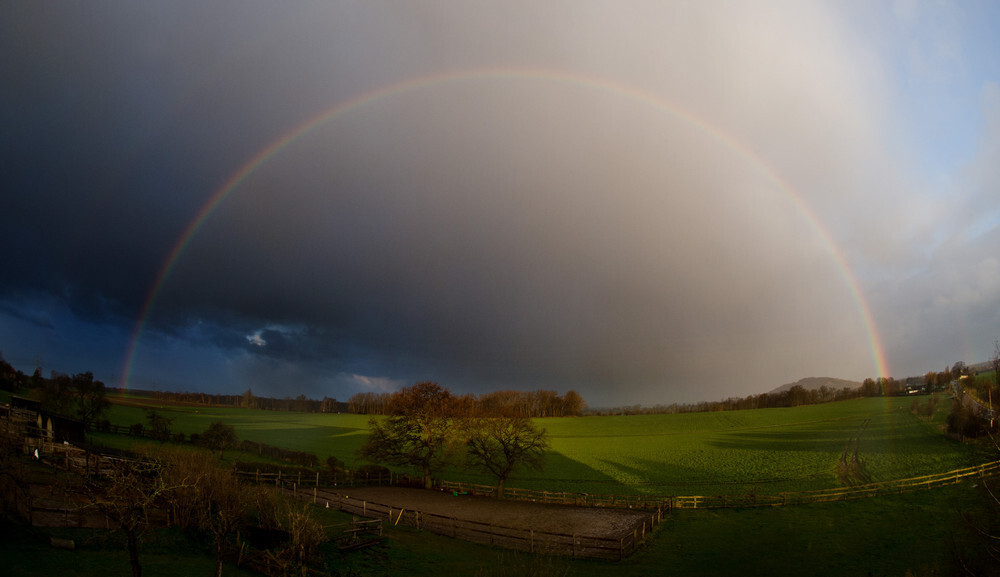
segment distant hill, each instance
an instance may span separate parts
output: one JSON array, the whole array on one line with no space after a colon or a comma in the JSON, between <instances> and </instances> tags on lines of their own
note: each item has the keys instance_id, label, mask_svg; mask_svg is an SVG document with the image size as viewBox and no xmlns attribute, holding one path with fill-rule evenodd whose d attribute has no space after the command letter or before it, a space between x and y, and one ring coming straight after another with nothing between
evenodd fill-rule
<instances>
[{"instance_id":1,"label":"distant hill","mask_svg":"<svg viewBox=\"0 0 1000 577\"><path fill-rule=\"evenodd\" d=\"M793 383L789 383L778 387L768 392L768 394L773 394L783 392L788 390L795 386L801 386L807 390L817 390L824 386L830 389L837 390L845 388L859 388L863 383L849 380L827 377L807 377Z\"/></svg>"}]
</instances>

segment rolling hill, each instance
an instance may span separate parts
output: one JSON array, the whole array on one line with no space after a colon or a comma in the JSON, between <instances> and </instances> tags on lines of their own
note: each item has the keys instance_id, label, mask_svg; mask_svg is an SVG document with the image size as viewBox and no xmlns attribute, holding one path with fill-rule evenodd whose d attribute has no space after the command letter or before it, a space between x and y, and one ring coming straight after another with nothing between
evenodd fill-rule
<instances>
[{"instance_id":1,"label":"rolling hill","mask_svg":"<svg viewBox=\"0 0 1000 577\"><path fill-rule=\"evenodd\" d=\"M795 386L801 386L807 390L817 390L824 386L830 389L839 390L845 388L857 388L861 386L861 382L829 377L807 377L795 382L786 384L778 387L768 392L768 394L773 394L783 392L788 390Z\"/></svg>"}]
</instances>

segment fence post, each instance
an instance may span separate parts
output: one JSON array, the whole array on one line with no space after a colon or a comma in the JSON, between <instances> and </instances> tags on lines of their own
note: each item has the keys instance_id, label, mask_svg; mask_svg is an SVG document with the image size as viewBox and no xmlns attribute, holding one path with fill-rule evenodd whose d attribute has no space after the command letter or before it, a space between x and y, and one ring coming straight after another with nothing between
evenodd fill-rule
<instances>
[{"instance_id":1,"label":"fence post","mask_svg":"<svg viewBox=\"0 0 1000 577\"><path fill-rule=\"evenodd\" d=\"M313 504L316 504L317 500L317 493L318 489L315 485L314 487Z\"/></svg>"},{"instance_id":2,"label":"fence post","mask_svg":"<svg viewBox=\"0 0 1000 577\"><path fill-rule=\"evenodd\" d=\"M619 561L623 560L624 556L624 538L623 536L620 540L620 542Z\"/></svg>"},{"instance_id":3,"label":"fence post","mask_svg":"<svg viewBox=\"0 0 1000 577\"><path fill-rule=\"evenodd\" d=\"M534 548L533 543L534 543L533 536L533 529L529 529L529 551L533 553L534 552Z\"/></svg>"},{"instance_id":4,"label":"fence post","mask_svg":"<svg viewBox=\"0 0 1000 577\"><path fill-rule=\"evenodd\" d=\"M572 534L572 555L575 559L576 553L576 534Z\"/></svg>"}]
</instances>

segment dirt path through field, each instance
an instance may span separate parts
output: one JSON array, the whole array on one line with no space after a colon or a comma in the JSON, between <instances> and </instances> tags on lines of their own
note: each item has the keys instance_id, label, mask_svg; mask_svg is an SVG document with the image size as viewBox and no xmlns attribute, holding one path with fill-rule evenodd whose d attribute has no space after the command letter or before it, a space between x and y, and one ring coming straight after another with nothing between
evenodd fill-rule
<instances>
[{"instance_id":1,"label":"dirt path through field","mask_svg":"<svg viewBox=\"0 0 1000 577\"><path fill-rule=\"evenodd\" d=\"M514 501L498 500L488 497L463 495L455 497L451 492L393 487L365 487L346 490L338 493L348 497L408 510L453 517L464 520L495 524L501 526L547 532L618 538L631 534L635 526L650 518L650 513L643 511L603 508L589 508Z\"/></svg>"}]
</instances>

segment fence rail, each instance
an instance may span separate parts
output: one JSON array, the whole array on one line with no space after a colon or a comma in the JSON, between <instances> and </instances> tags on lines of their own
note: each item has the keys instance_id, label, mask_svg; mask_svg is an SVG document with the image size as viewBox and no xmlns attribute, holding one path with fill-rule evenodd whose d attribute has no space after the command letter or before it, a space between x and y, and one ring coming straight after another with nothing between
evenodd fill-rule
<instances>
[{"instance_id":1,"label":"fence rail","mask_svg":"<svg viewBox=\"0 0 1000 577\"><path fill-rule=\"evenodd\" d=\"M292 472L269 472L256 469L238 469L234 468L233 473L237 478L259 484L269 484L278 487L296 487L302 489L310 487L326 487L391 486L406 484L409 480L408 476L390 472L386 473L370 474L353 471L339 471L335 473L328 471L300 470Z\"/></svg>"}]
</instances>

